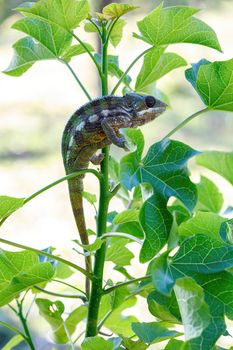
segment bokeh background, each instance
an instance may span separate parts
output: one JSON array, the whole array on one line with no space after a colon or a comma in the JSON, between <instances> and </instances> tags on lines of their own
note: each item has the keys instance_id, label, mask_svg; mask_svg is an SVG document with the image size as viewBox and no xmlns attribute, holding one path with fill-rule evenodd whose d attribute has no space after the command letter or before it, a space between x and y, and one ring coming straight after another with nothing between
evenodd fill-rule
<instances>
[{"instance_id":1,"label":"bokeh background","mask_svg":"<svg viewBox=\"0 0 233 350\"><path fill-rule=\"evenodd\" d=\"M61 136L66 122L72 113L81 105L86 102L85 97L66 67L56 61L43 61L34 65L23 77L15 78L0 73L0 194L18 197L28 196L38 189L64 175L60 149ZM12 216L1 229L1 237L42 249L51 245L57 248L56 253L76 261L82 261L73 250L73 240L77 235L69 203L66 184L61 184L39 197ZM188 44L171 46L170 50L181 54L189 63L196 62L203 57L211 61L229 59L233 57L233 0L164 0L165 5L187 5L200 7L202 11L196 16L206 22L216 31L223 50L223 54L201 46ZM181 68L171 73L159 82L158 87L169 96L171 109L154 123L142 128L146 139L146 145L157 141L182 120L202 107L201 101L184 77L184 69ZM233 114L224 112L211 112L196 119L179 132L173 136L198 150L212 149L233 151ZM116 50L111 47L111 54L120 54L120 65L123 70L145 47L143 43L132 38L132 32L137 31L136 22L162 1L151 0L137 1L129 0L128 3L140 6L139 10L127 16L128 23L124 32L124 38ZM8 65L12 56L12 44L24 35L10 28L20 16L12 10L22 1L14 0L0 0L0 71L4 70ZM96 98L99 94L99 86L96 76L95 68L86 55L73 60L72 65L81 80L86 84L91 95ZM30 321L37 344L37 349L62 349L62 347L52 345L47 324L38 315L36 308L32 309ZM233 205L233 191L229 184L217 175L210 172L208 174L225 195L225 207ZM139 298L139 306L133 313L141 317L141 321L148 321L153 319L146 310L145 302ZM0 318L13 324L17 321L9 308L5 307L0 310ZM85 33L81 27L76 31L84 40L89 41L98 49L98 44L95 35ZM90 206L86 205L88 227L95 228L94 211ZM190 162L194 181L198 181L200 175L208 172ZM87 175L85 183L87 191L97 193L97 183ZM5 329L0 328L0 349L12 334ZM130 272L144 273L146 266L139 266L135 258ZM99 10L110 1L96 1L92 0L93 10ZM143 62L139 62L130 73L135 77ZM112 146L112 154L119 158L124 153ZM112 276L112 265L107 263L106 276ZM233 345L232 337L224 337L225 345ZM66 311L73 309L75 302L69 301L66 306ZM111 207L121 206L120 202L115 201ZM71 281L81 286L80 282L71 277ZM27 349L22 344L14 349ZM11 247L1 246L6 250ZM150 349L160 349L156 346ZM40 297L47 297L41 293ZM115 84L113 79L110 84Z\"/></svg>"}]
</instances>

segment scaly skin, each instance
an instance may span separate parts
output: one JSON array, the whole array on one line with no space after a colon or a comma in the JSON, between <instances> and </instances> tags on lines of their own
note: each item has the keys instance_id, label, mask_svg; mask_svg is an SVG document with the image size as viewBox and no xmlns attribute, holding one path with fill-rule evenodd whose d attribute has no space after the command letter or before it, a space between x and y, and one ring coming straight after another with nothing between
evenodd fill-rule
<instances>
[{"instance_id":1,"label":"scaly skin","mask_svg":"<svg viewBox=\"0 0 233 350\"><path fill-rule=\"evenodd\" d=\"M133 93L122 97L110 96L103 97L92 101L83 106L74 113L68 122L63 133L62 144L62 153L65 169L67 174L84 169L87 169L90 161L94 164L99 164L103 158L102 154L97 155L95 154L98 150L112 144L112 143L128 151L125 138L119 132L119 128L134 128L153 120L158 116L165 111L167 105L151 96L143 96ZM82 244L86 245L89 244L84 215L82 197L84 175L68 181L69 191L72 208L76 223L80 236ZM86 268L89 272L91 268L90 257L86 257ZM89 286L87 281L86 288L88 294Z\"/></svg>"}]
</instances>

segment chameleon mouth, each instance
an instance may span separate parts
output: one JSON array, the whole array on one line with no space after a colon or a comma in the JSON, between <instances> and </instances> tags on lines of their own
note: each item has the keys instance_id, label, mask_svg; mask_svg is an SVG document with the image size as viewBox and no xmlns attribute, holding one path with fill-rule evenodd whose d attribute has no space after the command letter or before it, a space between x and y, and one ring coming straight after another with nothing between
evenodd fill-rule
<instances>
[{"instance_id":1,"label":"chameleon mouth","mask_svg":"<svg viewBox=\"0 0 233 350\"><path fill-rule=\"evenodd\" d=\"M140 111L137 112L137 116L140 117L144 116L145 115L150 115L155 117L159 115L165 111L167 106L165 103L164 104L159 106L150 108Z\"/></svg>"}]
</instances>

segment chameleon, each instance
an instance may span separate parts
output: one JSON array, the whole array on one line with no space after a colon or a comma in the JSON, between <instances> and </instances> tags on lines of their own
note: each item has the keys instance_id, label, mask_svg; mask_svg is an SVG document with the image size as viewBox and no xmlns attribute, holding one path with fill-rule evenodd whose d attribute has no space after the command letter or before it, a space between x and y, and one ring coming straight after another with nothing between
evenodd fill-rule
<instances>
[{"instance_id":1,"label":"chameleon","mask_svg":"<svg viewBox=\"0 0 233 350\"><path fill-rule=\"evenodd\" d=\"M68 121L65 127L62 139L62 154L66 175L83 169L87 169L90 161L95 165L100 164L104 157L102 153L97 155L98 150L107 146L113 144L128 151L127 143L125 138L120 132L120 128L135 128L145 124L153 120L166 110L167 105L161 101L152 96L145 96L134 93L129 93L121 97L110 95L93 100L79 108L71 117ZM68 181L68 185L70 198L74 216L82 244L87 245L89 244L84 215L82 198L83 186L83 179L85 175L81 175ZM90 272L90 259L86 258L86 267Z\"/></svg>"}]
</instances>

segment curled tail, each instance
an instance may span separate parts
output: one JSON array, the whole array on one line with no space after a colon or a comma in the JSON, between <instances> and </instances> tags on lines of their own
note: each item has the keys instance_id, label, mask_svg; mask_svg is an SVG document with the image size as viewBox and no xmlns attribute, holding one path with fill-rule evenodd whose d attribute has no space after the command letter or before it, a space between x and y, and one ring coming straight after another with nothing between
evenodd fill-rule
<instances>
[{"instance_id":1,"label":"curled tail","mask_svg":"<svg viewBox=\"0 0 233 350\"><path fill-rule=\"evenodd\" d=\"M88 235L87 233L84 213L83 206L83 200L82 196L83 186L83 179L82 181L83 176L80 176L80 177L72 179L69 180L68 183L70 199L74 216L79 233L81 241L83 245L88 245L89 243ZM85 260L86 270L90 272L91 272L91 257L86 255ZM90 284L88 279L86 279L86 289L87 297L89 294Z\"/></svg>"}]
</instances>

